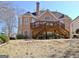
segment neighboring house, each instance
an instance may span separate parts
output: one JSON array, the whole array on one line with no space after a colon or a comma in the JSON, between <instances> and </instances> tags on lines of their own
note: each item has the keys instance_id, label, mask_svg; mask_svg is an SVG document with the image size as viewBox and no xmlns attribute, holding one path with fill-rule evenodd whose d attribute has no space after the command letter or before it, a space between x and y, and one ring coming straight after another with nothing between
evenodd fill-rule
<instances>
[{"instance_id":1,"label":"neighboring house","mask_svg":"<svg viewBox=\"0 0 79 59\"><path fill-rule=\"evenodd\" d=\"M32 31L30 27L30 23L32 23L38 21L58 21L65 25L66 26L64 26L66 30L70 32L70 23L72 22L70 17L68 17L68 16L56 11L50 11L49 9L45 10L40 10L39 6L39 2L37 2L36 5L36 12L31 12L33 13L28 12L20 16L19 15L18 22L18 33L22 34L20 33L25 34L27 32L30 37L32 35L31 32ZM40 27L40 29L41 29L41 28Z\"/></svg>"},{"instance_id":2,"label":"neighboring house","mask_svg":"<svg viewBox=\"0 0 79 59\"><path fill-rule=\"evenodd\" d=\"M70 31L71 35L71 38L79 38L79 16L77 17L72 21L71 26L71 33Z\"/></svg>"}]
</instances>

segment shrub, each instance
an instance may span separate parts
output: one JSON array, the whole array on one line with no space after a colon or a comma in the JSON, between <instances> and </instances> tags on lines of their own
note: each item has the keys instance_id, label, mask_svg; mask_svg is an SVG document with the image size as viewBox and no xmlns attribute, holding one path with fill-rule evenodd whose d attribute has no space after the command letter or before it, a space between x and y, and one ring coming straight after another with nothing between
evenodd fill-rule
<instances>
[{"instance_id":1,"label":"shrub","mask_svg":"<svg viewBox=\"0 0 79 59\"><path fill-rule=\"evenodd\" d=\"M5 42L9 41L9 37L8 36L4 34L0 34L0 41Z\"/></svg>"},{"instance_id":2,"label":"shrub","mask_svg":"<svg viewBox=\"0 0 79 59\"><path fill-rule=\"evenodd\" d=\"M0 43L3 43L2 39L0 37Z\"/></svg>"},{"instance_id":3,"label":"shrub","mask_svg":"<svg viewBox=\"0 0 79 59\"><path fill-rule=\"evenodd\" d=\"M27 39L30 38L26 35L21 34L17 34L16 37L18 39Z\"/></svg>"},{"instance_id":4,"label":"shrub","mask_svg":"<svg viewBox=\"0 0 79 59\"><path fill-rule=\"evenodd\" d=\"M24 39L24 36L21 34L17 34L16 37L18 39Z\"/></svg>"}]
</instances>

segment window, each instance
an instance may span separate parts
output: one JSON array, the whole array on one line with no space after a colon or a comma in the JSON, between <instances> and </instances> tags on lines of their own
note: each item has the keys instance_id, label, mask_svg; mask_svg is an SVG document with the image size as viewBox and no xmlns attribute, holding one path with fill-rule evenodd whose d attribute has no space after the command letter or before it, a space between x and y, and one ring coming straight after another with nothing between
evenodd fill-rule
<instances>
[{"instance_id":1,"label":"window","mask_svg":"<svg viewBox=\"0 0 79 59\"><path fill-rule=\"evenodd\" d=\"M45 20L50 20L50 17L46 16L48 17L45 17Z\"/></svg>"},{"instance_id":2,"label":"window","mask_svg":"<svg viewBox=\"0 0 79 59\"><path fill-rule=\"evenodd\" d=\"M35 22L35 19L33 17L31 20L31 23Z\"/></svg>"},{"instance_id":3,"label":"window","mask_svg":"<svg viewBox=\"0 0 79 59\"><path fill-rule=\"evenodd\" d=\"M71 33L74 34L74 32Z\"/></svg>"},{"instance_id":4,"label":"window","mask_svg":"<svg viewBox=\"0 0 79 59\"><path fill-rule=\"evenodd\" d=\"M62 23L64 23L64 20L59 21Z\"/></svg>"},{"instance_id":5,"label":"window","mask_svg":"<svg viewBox=\"0 0 79 59\"><path fill-rule=\"evenodd\" d=\"M73 38L78 38L77 35L73 35Z\"/></svg>"},{"instance_id":6,"label":"window","mask_svg":"<svg viewBox=\"0 0 79 59\"><path fill-rule=\"evenodd\" d=\"M26 18L26 24L28 24L28 18Z\"/></svg>"},{"instance_id":7,"label":"window","mask_svg":"<svg viewBox=\"0 0 79 59\"><path fill-rule=\"evenodd\" d=\"M79 34L79 29L77 29L76 32L76 34Z\"/></svg>"}]
</instances>

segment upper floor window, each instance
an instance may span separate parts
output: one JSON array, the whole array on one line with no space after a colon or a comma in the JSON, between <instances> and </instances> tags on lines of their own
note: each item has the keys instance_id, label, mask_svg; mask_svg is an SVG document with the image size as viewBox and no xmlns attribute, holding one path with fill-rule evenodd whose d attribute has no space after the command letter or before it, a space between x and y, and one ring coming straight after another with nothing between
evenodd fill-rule
<instances>
[{"instance_id":1,"label":"upper floor window","mask_svg":"<svg viewBox=\"0 0 79 59\"><path fill-rule=\"evenodd\" d=\"M28 18L26 18L26 24L28 24Z\"/></svg>"},{"instance_id":2,"label":"upper floor window","mask_svg":"<svg viewBox=\"0 0 79 59\"><path fill-rule=\"evenodd\" d=\"M33 17L31 20L31 23L35 22L35 19Z\"/></svg>"},{"instance_id":3,"label":"upper floor window","mask_svg":"<svg viewBox=\"0 0 79 59\"><path fill-rule=\"evenodd\" d=\"M50 17L48 16L44 18L46 19L44 20L50 20Z\"/></svg>"}]
</instances>

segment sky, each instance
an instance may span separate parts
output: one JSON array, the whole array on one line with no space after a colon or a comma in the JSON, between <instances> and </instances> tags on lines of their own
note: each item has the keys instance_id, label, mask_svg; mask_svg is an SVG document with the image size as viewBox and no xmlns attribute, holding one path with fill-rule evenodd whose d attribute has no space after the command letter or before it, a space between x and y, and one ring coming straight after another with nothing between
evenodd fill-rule
<instances>
[{"instance_id":1,"label":"sky","mask_svg":"<svg viewBox=\"0 0 79 59\"><path fill-rule=\"evenodd\" d=\"M67 15L72 18L73 21L78 15L79 17L79 1L39 1L40 3L40 9L43 10L49 9L49 10L53 11L57 11ZM35 7L36 9L36 1L15 1L17 2L13 1L9 3L13 4L12 5L12 6L17 7L23 9L27 12L29 11L32 12L36 10Z\"/></svg>"},{"instance_id":2,"label":"sky","mask_svg":"<svg viewBox=\"0 0 79 59\"><path fill-rule=\"evenodd\" d=\"M79 1L37 1L40 2L40 10L44 10L49 9L51 11L55 11L68 15L70 18L71 16L72 21L73 20L78 16L79 16ZM28 12L28 11L32 12L36 11L36 1L6 1L10 3L12 7L18 8L22 11L19 11L20 14L23 10L23 12ZM1 29L1 24L0 27ZM5 0L4 2L6 2ZM16 10L18 10L17 8ZM1 30L0 29L0 31L1 31Z\"/></svg>"}]
</instances>

